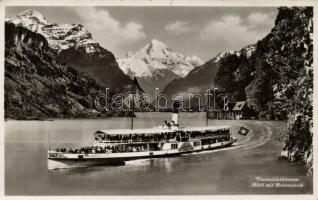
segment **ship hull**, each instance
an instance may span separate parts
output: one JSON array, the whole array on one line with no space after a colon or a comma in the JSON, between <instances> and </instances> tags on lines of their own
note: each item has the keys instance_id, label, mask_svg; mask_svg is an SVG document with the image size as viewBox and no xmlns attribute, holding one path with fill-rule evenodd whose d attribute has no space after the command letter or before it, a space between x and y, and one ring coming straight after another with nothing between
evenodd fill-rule
<instances>
[{"instance_id":1,"label":"ship hull","mask_svg":"<svg viewBox=\"0 0 318 200\"><path fill-rule=\"evenodd\" d=\"M233 140L207 145L197 146L190 150L175 149L171 150L152 151L138 152L113 153L89 154L63 154L63 156L55 157L48 157L48 169L51 170L55 169L72 168L80 167L112 165L124 165L126 160L127 161L141 159L156 158L176 156L183 154L187 154L196 152L212 150L231 146L237 139L231 139Z\"/></svg>"}]
</instances>

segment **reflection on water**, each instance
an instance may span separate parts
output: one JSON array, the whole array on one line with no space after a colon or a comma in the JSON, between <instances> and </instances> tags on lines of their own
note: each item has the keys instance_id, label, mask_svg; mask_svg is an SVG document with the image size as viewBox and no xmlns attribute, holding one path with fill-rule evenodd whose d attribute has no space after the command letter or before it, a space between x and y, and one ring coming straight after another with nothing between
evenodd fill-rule
<instances>
[{"instance_id":1,"label":"reflection on water","mask_svg":"<svg viewBox=\"0 0 318 200\"><path fill-rule=\"evenodd\" d=\"M301 190L294 189L257 191L249 188L249 176L305 176L307 168L302 165L277 160L281 144L273 139L286 123L280 122L231 121L210 121L209 124L228 124L232 126L235 133L242 124L252 130L247 136L234 135L240 139L238 144L230 148L166 158L148 159L129 161L123 166L100 166L47 171L46 155L48 135L50 132L50 147L57 147L66 146L75 147L93 144L92 133L98 129L113 128L129 128L130 119L118 118L119 119L96 120L66 120L44 121L6 121L5 144L5 191L7 195L154 195L158 194L162 195L217 194L268 194L272 193L277 194L312 193L312 179L308 179L306 187ZM170 113L141 113L136 120L136 128L157 126L170 117ZM190 126L204 126L204 115L197 113L182 113L181 123Z\"/></svg>"}]
</instances>

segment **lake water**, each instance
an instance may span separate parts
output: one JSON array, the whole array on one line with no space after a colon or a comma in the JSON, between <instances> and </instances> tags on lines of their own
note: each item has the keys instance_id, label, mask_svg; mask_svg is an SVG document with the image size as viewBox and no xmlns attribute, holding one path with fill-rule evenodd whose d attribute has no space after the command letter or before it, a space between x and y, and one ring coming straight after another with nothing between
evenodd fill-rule
<instances>
[{"instance_id":1,"label":"lake water","mask_svg":"<svg viewBox=\"0 0 318 200\"><path fill-rule=\"evenodd\" d=\"M110 119L76 120L32 121L5 121L5 195L12 195L202 195L225 194L301 194L312 193L312 177L306 177L307 167L300 164L291 163L278 159L282 143L277 139L285 126L285 122L278 121L228 120L210 120L209 125L217 125L224 124L231 125L235 134L240 126L248 127L251 131L246 137L234 134L239 138L238 144L230 148L167 158L163 158L129 161L123 166L104 166L47 171L46 153L49 139L51 148L91 145L93 141L92 133L99 129L118 128L130 128L130 119L126 118ZM303 188L251 188L251 182L256 176L267 177L301 177L305 184ZM135 122L135 128L151 127L161 125L163 121L170 119L170 113L138 113ZM205 126L205 113L181 113L180 122L181 126Z\"/></svg>"}]
</instances>

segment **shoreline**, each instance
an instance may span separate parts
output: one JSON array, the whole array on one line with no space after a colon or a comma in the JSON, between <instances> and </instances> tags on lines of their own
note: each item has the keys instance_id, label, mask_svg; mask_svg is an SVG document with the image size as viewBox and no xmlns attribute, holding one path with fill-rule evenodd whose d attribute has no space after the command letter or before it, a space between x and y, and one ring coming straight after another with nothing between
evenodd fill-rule
<instances>
[{"instance_id":1,"label":"shoreline","mask_svg":"<svg viewBox=\"0 0 318 200\"><path fill-rule=\"evenodd\" d=\"M51 117L53 118L47 117L32 117L20 118L16 118L4 117L4 121L46 121L65 120L83 120L102 119L106 119L125 118L131 118L131 116L101 116L99 117L63 117L57 118ZM217 120L236 121L243 121L247 120L260 121L285 121L287 120L277 119L279 120L271 119L265 119L263 118L259 119L255 119L243 118L238 120L236 119L217 119L209 118L209 120ZM163 112L152 111L148 112L134 112L137 113L166 113L168 112ZM192 114L197 113L202 113L200 112L179 112L182 113ZM139 116L135 115L134 118L136 118Z\"/></svg>"}]
</instances>

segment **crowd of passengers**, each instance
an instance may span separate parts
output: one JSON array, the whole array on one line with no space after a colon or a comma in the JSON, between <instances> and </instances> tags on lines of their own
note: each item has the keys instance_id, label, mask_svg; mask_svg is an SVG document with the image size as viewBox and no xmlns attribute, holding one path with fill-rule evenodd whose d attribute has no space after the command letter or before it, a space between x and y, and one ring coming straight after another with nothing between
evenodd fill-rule
<instances>
[{"instance_id":1,"label":"crowd of passengers","mask_svg":"<svg viewBox=\"0 0 318 200\"><path fill-rule=\"evenodd\" d=\"M56 149L57 152L69 153L84 154L106 153L113 153L132 152L139 152L148 151L148 149L146 145L117 145L115 146L108 146L103 147L99 146L83 147L76 149L78 148L72 149L74 148L66 148ZM149 145L149 150L153 151L158 150L158 146L156 145Z\"/></svg>"},{"instance_id":2,"label":"crowd of passengers","mask_svg":"<svg viewBox=\"0 0 318 200\"><path fill-rule=\"evenodd\" d=\"M222 130L214 131L204 131L206 132L197 131L185 132L181 131L171 132L152 134L143 134L117 135L103 135L105 134L95 136L95 140L98 141L107 141L134 142L138 142L138 141L142 142L161 141L165 141L174 140L180 141L180 138L193 138L191 139L206 137L218 135L226 134L230 131L226 129L220 129Z\"/></svg>"},{"instance_id":3,"label":"crowd of passengers","mask_svg":"<svg viewBox=\"0 0 318 200\"><path fill-rule=\"evenodd\" d=\"M224 136L226 137L214 138L216 139L209 138L201 140L201 145L213 144L214 143L220 142L229 141L231 137L229 136Z\"/></svg>"},{"instance_id":4,"label":"crowd of passengers","mask_svg":"<svg viewBox=\"0 0 318 200\"><path fill-rule=\"evenodd\" d=\"M203 137L216 136L216 135L218 136L226 134L226 136L229 132L229 130L227 129L219 129L221 130L213 131L207 131L203 132L197 131L192 131L190 134L190 138L199 138Z\"/></svg>"},{"instance_id":5,"label":"crowd of passengers","mask_svg":"<svg viewBox=\"0 0 318 200\"><path fill-rule=\"evenodd\" d=\"M101 140L122 141L141 141L145 142L156 141L163 141L172 139L176 138L176 137L178 133L176 132L171 132L167 133L151 134L139 134L121 135L100 135L95 137L95 140Z\"/></svg>"}]
</instances>

